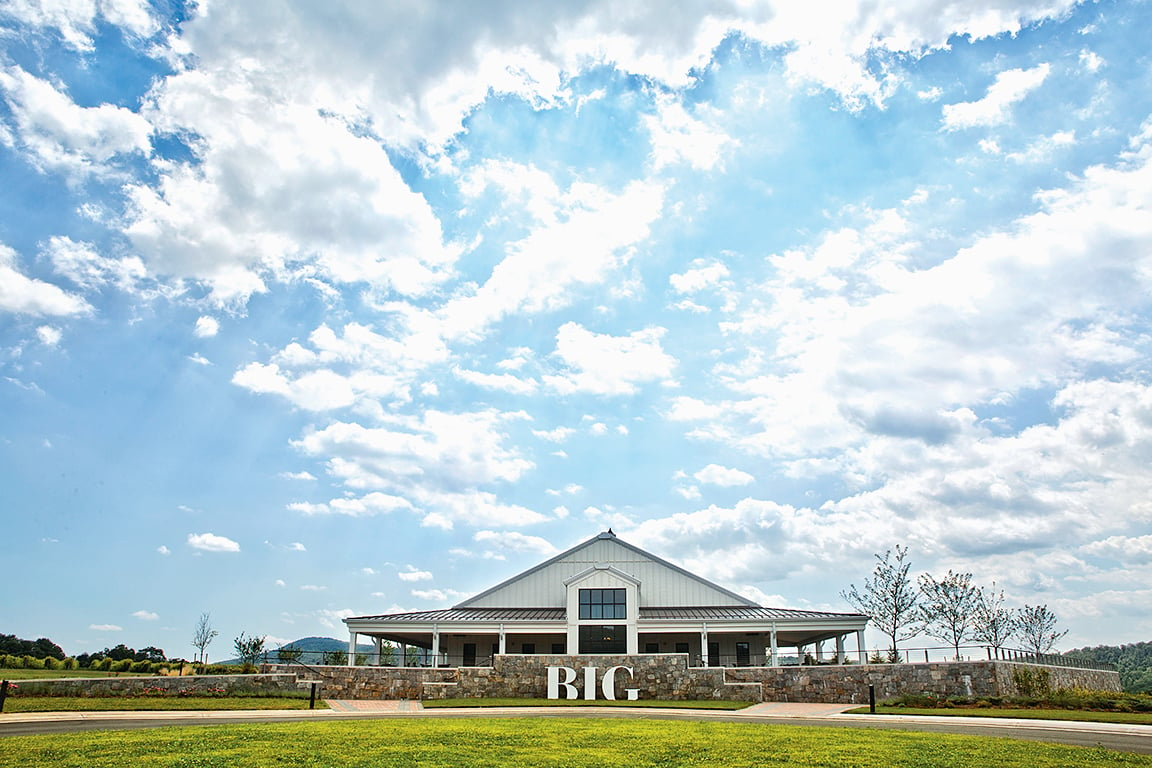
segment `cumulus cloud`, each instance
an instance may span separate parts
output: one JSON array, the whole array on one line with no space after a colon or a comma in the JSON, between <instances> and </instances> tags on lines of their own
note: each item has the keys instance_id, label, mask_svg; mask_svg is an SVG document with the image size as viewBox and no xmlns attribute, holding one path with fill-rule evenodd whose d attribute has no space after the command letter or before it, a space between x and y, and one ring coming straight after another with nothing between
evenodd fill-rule
<instances>
[{"instance_id":1,"label":"cumulus cloud","mask_svg":"<svg viewBox=\"0 0 1152 768\"><path fill-rule=\"evenodd\" d=\"M159 615L152 611L144 610L140 610L131 614L136 618L145 621L155 621L159 619Z\"/></svg>"},{"instance_id":2,"label":"cumulus cloud","mask_svg":"<svg viewBox=\"0 0 1152 768\"><path fill-rule=\"evenodd\" d=\"M432 579L433 575L431 572L418 570L410 564L405 571L401 571L397 573L397 577L401 580L406 582L427 581Z\"/></svg>"},{"instance_id":3,"label":"cumulus cloud","mask_svg":"<svg viewBox=\"0 0 1152 768\"><path fill-rule=\"evenodd\" d=\"M240 547L238 543L226 537L216 535L212 533L189 533L187 539L187 543L195 549L210 552L240 552Z\"/></svg>"},{"instance_id":4,"label":"cumulus cloud","mask_svg":"<svg viewBox=\"0 0 1152 768\"><path fill-rule=\"evenodd\" d=\"M150 151L151 125L144 117L126 108L107 104L91 107L81 107L47 81L40 79L17 66L0 70L0 89L9 105L15 129L9 138L29 161L43 169L59 170L74 176L105 172L107 163L117 156L134 153L144 155Z\"/></svg>"},{"instance_id":5,"label":"cumulus cloud","mask_svg":"<svg viewBox=\"0 0 1152 768\"><path fill-rule=\"evenodd\" d=\"M114 624L90 624L88 628L92 630L104 632L113 632L122 631L122 627Z\"/></svg>"},{"instance_id":6,"label":"cumulus cloud","mask_svg":"<svg viewBox=\"0 0 1152 768\"><path fill-rule=\"evenodd\" d=\"M204 315L198 318L194 327L194 335L199 338L208 338L216 336L219 331L219 323L214 317Z\"/></svg>"},{"instance_id":7,"label":"cumulus cloud","mask_svg":"<svg viewBox=\"0 0 1152 768\"><path fill-rule=\"evenodd\" d=\"M562 394L581 392L606 395L625 395L637 392L641 384L656 382L670 382L677 361L662 349L660 341L667 330L656 327L634 332L623 337L595 333L574 322L567 322L557 332L556 356L568 369L564 374L544 376L544 382Z\"/></svg>"},{"instance_id":8,"label":"cumulus cloud","mask_svg":"<svg viewBox=\"0 0 1152 768\"><path fill-rule=\"evenodd\" d=\"M37 316L69 316L86 314L92 311L91 306L83 299L62 289L56 285L26 276L18 270L18 256L12 248L0 243L0 311Z\"/></svg>"},{"instance_id":9,"label":"cumulus cloud","mask_svg":"<svg viewBox=\"0 0 1152 768\"><path fill-rule=\"evenodd\" d=\"M498 550L520 553L531 553L545 555L551 555L558 551L552 544L542 537L526 535L513 531L499 532L483 530L473 534L473 540Z\"/></svg>"},{"instance_id":10,"label":"cumulus cloud","mask_svg":"<svg viewBox=\"0 0 1152 768\"><path fill-rule=\"evenodd\" d=\"M701 483L727 487L746 485L754 482L755 478L751 475L738 469L730 468L715 464L710 464L694 474L695 479Z\"/></svg>"},{"instance_id":11,"label":"cumulus cloud","mask_svg":"<svg viewBox=\"0 0 1152 768\"><path fill-rule=\"evenodd\" d=\"M1011 107L1039 87L1049 75L1051 65L1044 63L1030 69L1013 69L1000 72L984 97L976 101L945 105L942 110L944 129L951 130L997 125L1009 119Z\"/></svg>"},{"instance_id":12,"label":"cumulus cloud","mask_svg":"<svg viewBox=\"0 0 1152 768\"><path fill-rule=\"evenodd\" d=\"M159 554L167 556L171 554L171 550L164 545L160 545L156 550Z\"/></svg>"}]
</instances>

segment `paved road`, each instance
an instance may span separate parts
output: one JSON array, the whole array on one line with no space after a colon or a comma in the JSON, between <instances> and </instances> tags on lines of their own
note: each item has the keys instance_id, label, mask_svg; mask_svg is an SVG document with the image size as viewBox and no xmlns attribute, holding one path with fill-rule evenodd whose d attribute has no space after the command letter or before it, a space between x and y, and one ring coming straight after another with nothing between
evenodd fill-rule
<instances>
[{"instance_id":1,"label":"paved road","mask_svg":"<svg viewBox=\"0 0 1152 768\"><path fill-rule=\"evenodd\" d=\"M895 729L1001 737L1085 746L1098 746L1121 751L1152 754L1152 726L1036 720L888 715L847 715L825 705L764 704L741 711L723 711L598 707L524 707L468 709L419 709L382 706L378 711L359 708L306 711L116 712L0 714L0 736L58 733L92 730L251 723L413 718L503 718L526 717L570 718L633 718L756 723L826 727L855 727Z\"/></svg>"}]
</instances>

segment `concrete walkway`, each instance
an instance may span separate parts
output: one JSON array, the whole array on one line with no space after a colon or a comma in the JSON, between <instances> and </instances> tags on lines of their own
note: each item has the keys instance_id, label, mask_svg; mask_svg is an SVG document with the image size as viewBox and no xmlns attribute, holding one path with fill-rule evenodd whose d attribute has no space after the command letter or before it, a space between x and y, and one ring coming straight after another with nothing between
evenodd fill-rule
<instances>
[{"instance_id":1,"label":"concrete walkway","mask_svg":"<svg viewBox=\"0 0 1152 768\"><path fill-rule=\"evenodd\" d=\"M850 706L770 702L738 710L713 710L591 706L569 707L425 708L418 701L352 701L328 700L329 709L296 710L178 711L117 711L18 713L0 713L0 737L95 730L197 725L408 718L479 719L532 718L586 718L637 719L756 723L760 724L893 729L989 736L1089 746L1099 746L1122 751L1152 754L1152 726L1065 721L936 716L843 714Z\"/></svg>"}]
</instances>

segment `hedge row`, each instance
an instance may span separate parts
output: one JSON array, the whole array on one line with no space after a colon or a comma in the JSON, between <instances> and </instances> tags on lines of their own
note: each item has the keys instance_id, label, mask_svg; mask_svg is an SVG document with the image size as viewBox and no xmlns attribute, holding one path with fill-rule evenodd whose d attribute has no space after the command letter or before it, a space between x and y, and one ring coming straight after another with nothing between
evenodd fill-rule
<instances>
[{"instance_id":1,"label":"hedge row","mask_svg":"<svg viewBox=\"0 0 1152 768\"><path fill-rule=\"evenodd\" d=\"M193 665L179 661L163 662L135 661L128 659L115 661L110 658L103 658L92 662L86 669L98 671L144 674L192 674ZM76 670L82 668L75 658L69 657L62 660L54 658L37 658L30 656L0 655L0 668L15 669ZM210 664L204 668L196 667L195 671L200 674L243 674L257 672L256 667L249 665L240 666L236 665Z\"/></svg>"}]
</instances>

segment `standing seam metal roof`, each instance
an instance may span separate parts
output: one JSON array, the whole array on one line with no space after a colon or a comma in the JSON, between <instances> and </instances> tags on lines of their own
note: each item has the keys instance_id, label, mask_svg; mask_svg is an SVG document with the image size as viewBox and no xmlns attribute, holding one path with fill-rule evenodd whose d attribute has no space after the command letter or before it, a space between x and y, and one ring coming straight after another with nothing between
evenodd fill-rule
<instances>
[{"instance_id":1,"label":"standing seam metal roof","mask_svg":"<svg viewBox=\"0 0 1152 768\"><path fill-rule=\"evenodd\" d=\"M727 606L715 607L706 607L640 608L639 620L668 620L763 621L807 619L865 618L860 614L824 612L776 608ZM355 620L376 620L392 622L424 623L431 622L469 622L566 621L566 611L562 608L454 608L450 609L366 616L350 617Z\"/></svg>"}]
</instances>

